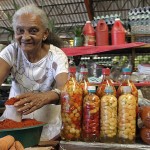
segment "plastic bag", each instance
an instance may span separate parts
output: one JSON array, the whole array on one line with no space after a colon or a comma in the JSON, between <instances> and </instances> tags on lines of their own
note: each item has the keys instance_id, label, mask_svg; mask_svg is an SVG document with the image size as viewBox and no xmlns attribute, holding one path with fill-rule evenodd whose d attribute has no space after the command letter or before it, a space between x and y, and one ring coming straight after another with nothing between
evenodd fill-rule
<instances>
[{"instance_id":1,"label":"plastic bag","mask_svg":"<svg viewBox=\"0 0 150 150\"><path fill-rule=\"evenodd\" d=\"M13 120L17 122L21 122L22 120L22 114L18 112L16 107L13 105L5 105L6 108L2 116L6 119L9 119Z\"/></svg>"}]
</instances>

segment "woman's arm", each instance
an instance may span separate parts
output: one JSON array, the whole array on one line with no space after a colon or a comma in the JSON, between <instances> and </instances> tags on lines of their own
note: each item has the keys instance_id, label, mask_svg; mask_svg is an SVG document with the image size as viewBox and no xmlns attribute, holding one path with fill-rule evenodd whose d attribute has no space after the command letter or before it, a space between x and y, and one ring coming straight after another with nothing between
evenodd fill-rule
<instances>
[{"instance_id":1,"label":"woman's arm","mask_svg":"<svg viewBox=\"0 0 150 150\"><path fill-rule=\"evenodd\" d=\"M57 92L56 92L52 90L51 91L36 93L31 93L33 92L29 93L22 94L16 97L19 99L20 99L16 104L15 102L15 106L19 107L18 111L21 112L26 115L44 106L44 105L53 103L58 102L59 98L60 98L58 93L57 95ZM55 79L56 81L56 87L57 89L62 90L62 89L64 86L67 80L68 76L68 74L66 73L61 73L57 75Z\"/></svg>"}]
</instances>

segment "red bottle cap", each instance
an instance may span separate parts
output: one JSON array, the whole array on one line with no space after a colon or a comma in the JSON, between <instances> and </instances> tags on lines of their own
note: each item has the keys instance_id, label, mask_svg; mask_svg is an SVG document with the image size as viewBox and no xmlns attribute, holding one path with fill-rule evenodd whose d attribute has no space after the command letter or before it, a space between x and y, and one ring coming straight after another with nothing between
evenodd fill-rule
<instances>
[{"instance_id":1,"label":"red bottle cap","mask_svg":"<svg viewBox=\"0 0 150 150\"><path fill-rule=\"evenodd\" d=\"M69 67L69 72L74 73L76 72L76 67Z\"/></svg>"},{"instance_id":2,"label":"red bottle cap","mask_svg":"<svg viewBox=\"0 0 150 150\"><path fill-rule=\"evenodd\" d=\"M108 68L103 68L102 71L103 76L105 73L105 75L109 75L110 73L110 69Z\"/></svg>"}]
</instances>

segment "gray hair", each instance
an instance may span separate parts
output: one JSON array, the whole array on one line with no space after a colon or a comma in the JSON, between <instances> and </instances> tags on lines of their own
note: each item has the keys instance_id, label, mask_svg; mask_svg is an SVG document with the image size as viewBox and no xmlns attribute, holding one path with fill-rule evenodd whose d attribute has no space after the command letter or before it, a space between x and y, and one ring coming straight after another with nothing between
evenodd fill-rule
<instances>
[{"instance_id":1,"label":"gray hair","mask_svg":"<svg viewBox=\"0 0 150 150\"><path fill-rule=\"evenodd\" d=\"M33 14L40 17L41 19L41 21L44 27L47 28L48 28L48 19L46 13L41 9L34 4L29 4L31 5L27 5L23 7L22 7L18 10L16 11L12 19L12 24L14 31L16 28L17 22L17 18L23 14Z\"/></svg>"}]
</instances>

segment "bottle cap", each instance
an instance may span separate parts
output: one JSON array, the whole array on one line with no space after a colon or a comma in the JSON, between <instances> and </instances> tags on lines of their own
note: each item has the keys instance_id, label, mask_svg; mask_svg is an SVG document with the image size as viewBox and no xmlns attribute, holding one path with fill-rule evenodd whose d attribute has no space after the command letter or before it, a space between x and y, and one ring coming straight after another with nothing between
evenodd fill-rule
<instances>
[{"instance_id":1,"label":"bottle cap","mask_svg":"<svg viewBox=\"0 0 150 150\"><path fill-rule=\"evenodd\" d=\"M122 68L122 72L128 74L126 73L131 74L131 69L129 68Z\"/></svg>"},{"instance_id":2,"label":"bottle cap","mask_svg":"<svg viewBox=\"0 0 150 150\"><path fill-rule=\"evenodd\" d=\"M86 23L91 23L91 21L86 21Z\"/></svg>"},{"instance_id":3,"label":"bottle cap","mask_svg":"<svg viewBox=\"0 0 150 150\"><path fill-rule=\"evenodd\" d=\"M88 74L88 69L86 68L81 68L80 71L80 73Z\"/></svg>"},{"instance_id":4,"label":"bottle cap","mask_svg":"<svg viewBox=\"0 0 150 150\"><path fill-rule=\"evenodd\" d=\"M102 71L103 76L104 74L109 75L110 73L110 69L108 68L103 68Z\"/></svg>"},{"instance_id":5,"label":"bottle cap","mask_svg":"<svg viewBox=\"0 0 150 150\"><path fill-rule=\"evenodd\" d=\"M96 87L94 86L88 86L88 91L91 92L95 92L96 91Z\"/></svg>"},{"instance_id":6,"label":"bottle cap","mask_svg":"<svg viewBox=\"0 0 150 150\"><path fill-rule=\"evenodd\" d=\"M122 86L122 89L123 93L131 93L131 87L129 86Z\"/></svg>"},{"instance_id":7,"label":"bottle cap","mask_svg":"<svg viewBox=\"0 0 150 150\"><path fill-rule=\"evenodd\" d=\"M69 67L69 72L74 73L76 72L76 67Z\"/></svg>"},{"instance_id":8,"label":"bottle cap","mask_svg":"<svg viewBox=\"0 0 150 150\"><path fill-rule=\"evenodd\" d=\"M108 93L112 93L113 91L113 90L112 86L106 86L105 88L105 92Z\"/></svg>"},{"instance_id":9,"label":"bottle cap","mask_svg":"<svg viewBox=\"0 0 150 150\"><path fill-rule=\"evenodd\" d=\"M120 18L115 18L115 21L120 21Z\"/></svg>"}]
</instances>

